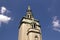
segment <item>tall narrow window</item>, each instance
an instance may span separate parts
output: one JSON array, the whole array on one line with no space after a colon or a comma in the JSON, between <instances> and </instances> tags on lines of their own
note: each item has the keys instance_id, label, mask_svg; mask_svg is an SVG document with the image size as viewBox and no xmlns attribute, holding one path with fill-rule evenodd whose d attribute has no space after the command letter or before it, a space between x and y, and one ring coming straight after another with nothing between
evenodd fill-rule
<instances>
[{"instance_id":1,"label":"tall narrow window","mask_svg":"<svg viewBox=\"0 0 60 40\"><path fill-rule=\"evenodd\" d=\"M26 16L29 18L31 18L31 15L29 14Z\"/></svg>"},{"instance_id":2,"label":"tall narrow window","mask_svg":"<svg viewBox=\"0 0 60 40\"><path fill-rule=\"evenodd\" d=\"M36 24L34 22L34 28L36 28Z\"/></svg>"},{"instance_id":3,"label":"tall narrow window","mask_svg":"<svg viewBox=\"0 0 60 40\"><path fill-rule=\"evenodd\" d=\"M29 18L29 15L26 16Z\"/></svg>"},{"instance_id":4,"label":"tall narrow window","mask_svg":"<svg viewBox=\"0 0 60 40\"><path fill-rule=\"evenodd\" d=\"M34 22L32 25L32 28L36 28L36 24Z\"/></svg>"}]
</instances>

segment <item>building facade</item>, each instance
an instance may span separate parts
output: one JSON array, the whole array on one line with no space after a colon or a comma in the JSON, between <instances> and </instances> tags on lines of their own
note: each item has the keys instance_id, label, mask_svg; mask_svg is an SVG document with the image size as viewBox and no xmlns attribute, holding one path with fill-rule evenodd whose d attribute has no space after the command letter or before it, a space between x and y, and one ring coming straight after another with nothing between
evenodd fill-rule
<instances>
[{"instance_id":1,"label":"building facade","mask_svg":"<svg viewBox=\"0 0 60 40\"><path fill-rule=\"evenodd\" d=\"M34 19L33 14L32 16L32 11L29 5L25 16L21 19L21 23L20 23L18 36L18 40L42 40L41 29L41 27L38 20Z\"/></svg>"}]
</instances>

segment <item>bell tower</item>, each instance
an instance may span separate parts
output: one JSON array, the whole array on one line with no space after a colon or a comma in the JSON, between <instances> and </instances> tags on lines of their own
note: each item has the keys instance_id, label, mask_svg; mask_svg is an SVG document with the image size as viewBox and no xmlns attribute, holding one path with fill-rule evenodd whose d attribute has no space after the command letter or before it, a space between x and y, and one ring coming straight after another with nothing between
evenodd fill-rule
<instances>
[{"instance_id":1,"label":"bell tower","mask_svg":"<svg viewBox=\"0 0 60 40\"><path fill-rule=\"evenodd\" d=\"M41 26L39 25L39 21L35 19L34 18L32 14L32 11L29 5L26 13L26 14L21 20L21 22L19 26L19 27L18 40L42 40L41 31Z\"/></svg>"}]
</instances>

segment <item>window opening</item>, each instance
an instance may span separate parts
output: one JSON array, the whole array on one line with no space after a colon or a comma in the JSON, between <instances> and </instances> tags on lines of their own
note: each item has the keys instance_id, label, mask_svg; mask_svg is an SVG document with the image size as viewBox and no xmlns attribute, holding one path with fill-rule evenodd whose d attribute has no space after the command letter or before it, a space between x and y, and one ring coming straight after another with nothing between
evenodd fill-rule
<instances>
[{"instance_id":1,"label":"window opening","mask_svg":"<svg viewBox=\"0 0 60 40\"><path fill-rule=\"evenodd\" d=\"M38 38L39 37L35 36L35 40L38 40Z\"/></svg>"},{"instance_id":2,"label":"window opening","mask_svg":"<svg viewBox=\"0 0 60 40\"><path fill-rule=\"evenodd\" d=\"M32 28L36 28L36 24L34 22L32 25Z\"/></svg>"}]
</instances>

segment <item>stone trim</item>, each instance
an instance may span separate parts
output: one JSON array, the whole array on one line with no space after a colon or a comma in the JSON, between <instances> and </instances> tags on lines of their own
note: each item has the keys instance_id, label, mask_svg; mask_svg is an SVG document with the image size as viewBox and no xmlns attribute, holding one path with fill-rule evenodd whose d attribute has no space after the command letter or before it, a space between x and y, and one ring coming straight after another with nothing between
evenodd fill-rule
<instances>
[{"instance_id":1,"label":"stone trim","mask_svg":"<svg viewBox=\"0 0 60 40\"><path fill-rule=\"evenodd\" d=\"M40 32L33 31L29 31L27 34L27 35L32 32L32 33L36 33L41 34Z\"/></svg>"},{"instance_id":2,"label":"stone trim","mask_svg":"<svg viewBox=\"0 0 60 40\"><path fill-rule=\"evenodd\" d=\"M35 28L29 28L27 31L31 30L29 29L33 29ZM41 31L39 29L34 29L36 30Z\"/></svg>"},{"instance_id":3,"label":"stone trim","mask_svg":"<svg viewBox=\"0 0 60 40\"><path fill-rule=\"evenodd\" d=\"M40 32L34 31L29 31L29 30L34 28L30 28L26 31L28 32L27 35L31 32L41 34L39 29L34 29L37 30Z\"/></svg>"},{"instance_id":4,"label":"stone trim","mask_svg":"<svg viewBox=\"0 0 60 40\"><path fill-rule=\"evenodd\" d=\"M25 16L22 18L31 20L33 19L27 18ZM39 21L35 19L34 21L39 22Z\"/></svg>"}]
</instances>

